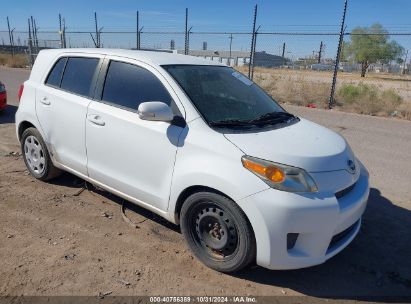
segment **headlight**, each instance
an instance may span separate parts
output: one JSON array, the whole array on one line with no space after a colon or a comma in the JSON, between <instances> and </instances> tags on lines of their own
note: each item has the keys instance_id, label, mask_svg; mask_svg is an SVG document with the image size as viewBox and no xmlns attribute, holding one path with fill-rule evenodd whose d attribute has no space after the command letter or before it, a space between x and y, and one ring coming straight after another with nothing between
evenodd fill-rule
<instances>
[{"instance_id":1,"label":"headlight","mask_svg":"<svg viewBox=\"0 0 411 304\"><path fill-rule=\"evenodd\" d=\"M279 190L291 192L314 192L318 191L316 184L312 178L305 170L298 168L264 160L249 156L242 156L242 163L244 167L259 177L271 187Z\"/></svg>"}]
</instances>

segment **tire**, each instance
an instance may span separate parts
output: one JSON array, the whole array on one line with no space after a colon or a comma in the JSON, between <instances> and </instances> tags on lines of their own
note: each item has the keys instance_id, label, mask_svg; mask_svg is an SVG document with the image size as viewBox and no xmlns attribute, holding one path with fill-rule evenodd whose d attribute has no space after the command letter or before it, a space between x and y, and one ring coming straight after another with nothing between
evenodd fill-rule
<instances>
[{"instance_id":1,"label":"tire","mask_svg":"<svg viewBox=\"0 0 411 304\"><path fill-rule=\"evenodd\" d=\"M54 166L48 152L47 147L41 135L36 128L28 128L23 132L21 142L21 147L23 158L27 168L31 175L40 180L45 181L49 180L61 174L61 170L60 170Z\"/></svg>"},{"instance_id":2,"label":"tire","mask_svg":"<svg viewBox=\"0 0 411 304\"><path fill-rule=\"evenodd\" d=\"M196 257L207 266L217 271L227 273L239 271L255 260L256 252L256 244L254 234L250 224L244 213L237 204L228 198L216 193L208 192L198 192L188 197L184 203L180 214L181 224L181 230L190 248Z\"/></svg>"}]
</instances>

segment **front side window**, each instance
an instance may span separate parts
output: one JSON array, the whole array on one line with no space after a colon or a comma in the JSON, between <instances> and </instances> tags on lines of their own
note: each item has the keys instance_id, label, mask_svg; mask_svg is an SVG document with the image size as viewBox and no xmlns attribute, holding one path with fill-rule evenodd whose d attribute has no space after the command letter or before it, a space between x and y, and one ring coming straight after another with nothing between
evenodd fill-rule
<instances>
[{"instance_id":1,"label":"front side window","mask_svg":"<svg viewBox=\"0 0 411 304\"><path fill-rule=\"evenodd\" d=\"M259 87L243 75L230 67L218 66L196 65L164 65L163 67L179 84L191 100L194 105L210 125L217 125L228 124L240 126L262 125L287 122L290 118L294 116L286 112L267 94Z\"/></svg>"},{"instance_id":2,"label":"front side window","mask_svg":"<svg viewBox=\"0 0 411 304\"><path fill-rule=\"evenodd\" d=\"M94 75L96 71L96 68L100 60L96 58L91 58L71 57L67 61L62 80L61 84L61 88L67 91L80 95L88 97L92 97L93 89L92 87Z\"/></svg>"},{"instance_id":3,"label":"front side window","mask_svg":"<svg viewBox=\"0 0 411 304\"><path fill-rule=\"evenodd\" d=\"M156 76L149 71L141 67L132 64L114 61L111 61L109 65L102 96L102 100L108 102L127 108L137 110L141 102L158 101L163 102L170 106L171 102L171 98L167 90Z\"/></svg>"},{"instance_id":4,"label":"front side window","mask_svg":"<svg viewBox=\"0 0 411 304\"><path fill-rule=\"evenodd\" d=\"M67 58L66 57L62 57L64 58L61 58L56 62L48 76L46 82L46 84L57 87L61 86L60 85L61 79L66 62Z\"/></svg>"}]
</instances>

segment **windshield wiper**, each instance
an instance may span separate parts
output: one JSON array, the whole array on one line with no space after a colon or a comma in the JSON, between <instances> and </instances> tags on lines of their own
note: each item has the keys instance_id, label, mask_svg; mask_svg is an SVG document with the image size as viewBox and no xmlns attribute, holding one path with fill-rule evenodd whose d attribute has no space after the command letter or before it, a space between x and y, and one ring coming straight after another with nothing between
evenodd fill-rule
<instances>
[{"instance_id":1,"label":"windshield wiper","mask_svg":"<svg viewBox=\"0 0 411 304\"><path fill-rule=\"evenodd\" d=\"M286 112L270 112L265 114L264 114L257 118L250 120L249 119L249 123L274 123L289 122L295 119L297 119L297 117L290 113Z\"/></svg>"},{"instance_id":2,"label":"windshield wiper","mask_svg":"<svg viewBox=\"0 0 411 304\"><path fill-rule=\"evenodd\" d=\"M253 123L248 120L229 119L227 120L215 121L211 121L208 123L212 126L218 127L222 127L229 126L227 127L234 126L246 126L255 125L255 123Z\"/></svg>"},{"instance_id":3,"label":"windshield wiper","mask_svg":"<svg viewBox=\"0 0 411 304\"><path fill-rule=\"evenodd\" d=\"M221 127L256 126L262 126L268 124L276 124L285 122L289 122L295 119L299 119L297 117L289 113L285 112L271 112L262 115L255 119L247 120L231 119L216 121L209 121L210 126Z\"/></svg>"}]
</instances>

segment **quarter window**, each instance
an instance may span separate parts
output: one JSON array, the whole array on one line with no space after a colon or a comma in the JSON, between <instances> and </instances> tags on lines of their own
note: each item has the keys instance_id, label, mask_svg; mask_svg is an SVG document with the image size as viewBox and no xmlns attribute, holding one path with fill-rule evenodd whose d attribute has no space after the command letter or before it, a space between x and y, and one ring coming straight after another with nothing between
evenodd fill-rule
<instances>
[{"instance_id":1,"label":"quarter window","mask_svg":"<svg viewBox=\"0 0 411 304\"><path fill-rule=\"evenodd\" d=\"M111 61L107 73L103 92L102 96L102 100L127 108L136 110L141 102L158 101L163 102L170 106L171 102L171 98L167 90L156 76L147 70L138 66L131 64L114 61Z\"/></svg>"},{"instance_id":2,"label":"quarter window","mask_svg":"<svg viewBox=\"0 0 411 304\"><path fill-rule=\"evenodd\" d=\"M61 78L66 62L67 58L66 57L62 57L64 58L61 58L56 62L48 76L47 81L46 79L46 84L53 86L58 87L60 86Z\"/></svg>"},{"instance_id":3,"label":"quarter window","mask_svg":"<svg viewBox=\"0 0 411 304\"><path fill-rule=\"evenodd\" d=\"M64 72L63 77L61 84L61 88L68 91L72 92L76 94L88 97L92 97L93 90L92 85L94 76L99 59L95 58L88 58L72 57L68 59Z\"/></svg>"}]
</instances>

